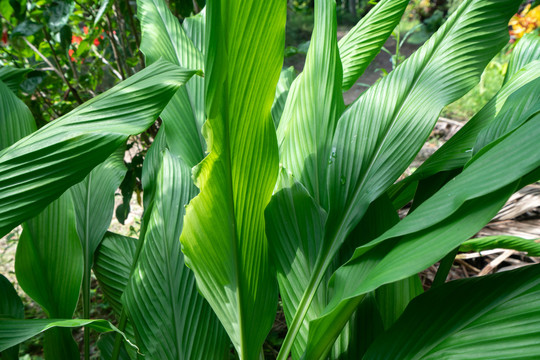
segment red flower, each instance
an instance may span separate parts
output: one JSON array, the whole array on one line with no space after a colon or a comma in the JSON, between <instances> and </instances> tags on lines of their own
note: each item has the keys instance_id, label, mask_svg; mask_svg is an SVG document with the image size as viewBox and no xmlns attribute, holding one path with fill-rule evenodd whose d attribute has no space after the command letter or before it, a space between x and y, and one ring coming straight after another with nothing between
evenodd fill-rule
<instances>
[{"instance_id":1,"label":"red flower","mask_svg":"<svg viewBox=\"0 0 540 360\"><path fill-rule=\"evenodd\" d=\"M74 57L72 56L74 52L74 50L73 49L69 49L68 53L70 57L72 62L75 62L76 61Z\"/></svg>"},{"instance_id":2,"label":"red flower","mask_svg":"<svg viewBox=\"0 0 540 360\"><path fill-rule=\"evenodd\" d=\"M82 41L83 40L82 37L74 35L73 34L71 43L73 44L75 43L80 44Z\"/></svg>"},{"instance_id":3,"label":"red flower","mask_svg":"<svg viewBox=\"0 0 540 360\"><path fill-rule=\"evenodd\" d=\"M96 46L98 46L100 43L99 39L97 37L95 40L94 38L93 44Z\"/></svg>"},{"instance_id":4,"label":"red flower","mask_svg":"<svg viewBox=\"0 0 540 360\"><path fill-rule=\"evenodd\" d=\"M7 31L8 30L4 29L2 35L2 42L5 44L7 44L8 40L8 36Z\"/></svg>"},{"instance_id":5,"label":"red flower","mask_svg":"<svg viewBox=\"0 0 540 360\"><path fill-rule=\"evenodd\" d=\"M83 31L86 36L88 33L88 27L87 26L83 26Z\"/></svg>"}]
</instances>

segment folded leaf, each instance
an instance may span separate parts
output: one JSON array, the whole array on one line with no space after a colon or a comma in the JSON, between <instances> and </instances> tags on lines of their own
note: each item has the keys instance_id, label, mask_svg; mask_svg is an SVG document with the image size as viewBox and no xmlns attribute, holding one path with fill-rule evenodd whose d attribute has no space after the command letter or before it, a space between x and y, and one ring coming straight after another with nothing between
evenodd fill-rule
<instances>
[{"instance_id":1,"label":"folded leaf","mask_svg":"<svg viewBox=\"0 0 540 360\"><path fill-rule=\"evenodd\" d=\"M172 13L164 0L138 0L137 5L138 16L141 22L142 39L141 44L141 50L145 55L146 64L151 64L162 58L185 68L204 70L204 58L200 51L188 37L184 29L178 20ZM165 132L169 134L168 141L173 152L179 156L190 166L194 166L202 160L205 149L205 144L201 134L201 128L205 119L204 112L204 79L200 77L194 77L186 85L177 91L161 115Z\"/></svg>"},{"instance_id":2,"label":"folded leaf","mask_svg":"<svg viewBox=\"0 0 540 360\"><path fill-rule=\"evenodd\" d=\"M315 22L312 38L303 71L292 84L277 132L278 142L280 153L280 160L284 168L291 172L295 179L304 185L308 192L322 208L327 208L327 173L332 137L339 117L345 109L341 90L342 72L336 36L336 6L334 1L318 0L315 3Z\"/></svg>"},{"instance_id":3,"label":"folded leaf","mask_svg":"<svg viewBox=\"0 0 540 360\"><path fill-rule=\"evenodd\" d=\"M399 22L409 2L406 0L380 0L375 7L368 12L339 42L339 50L343 67L343 82L342 87L344 91L349 90L359 77L360 77L371 62L380 51L386 41Z\"/></svg>"},{"instance_id":4,"label":"folded leaf","mask_svg":"<svg viewBox=\"0 0 540 360\"><path fill-rule=\"evenodd\" d=\"M229 349L229 341L223 328L207 302L197 291L194 275L184 264L179 239L182 230L185 206L197 191L191 180L191 169L180 159L165 151L163 157L163 164L157 179L156 195L140 256L123 298L131 320L137 331L139 341L147 357L159 359L225 359Z\"/></svg>"},{"instance_id":5,"label":"folded leaf","mask_svg":"<svg viewBox=\"0 0 540 360\"><path fill-rule=\"evenodd\" d=\"M0 319L0 351L20 343L47 330L55 328L72 328L76 327L87 326L99 332L107 332L114 331L123 335L116 327L106 320L60 319L41 319L19 320Z\"/></svg>"},{"instance_id":6,"label":"folded leaf","mask_svg":"<svg viewBox=\"0 0 540 360\"><path fill-rule=\"evenodd\" d=\"M504 83L505 83L517 72L531 62L536 60L540 60L540 31L532 31L532 32L525 34L519 41L514 48L507 67Z\"/></svg>"},{"instance_id":7,"label":"folded leaf","mask_svg":"<svg viewBox=\"0 0 540 360\"><path fill-rule=\"evenodd\" d=\"M460 246L459 250L462 252L474 251L479 252L487 250L500 248L505 249L512 249L518 251L527 252L528 256L540 256L540 239L532 240L514 236L500 235L492 236L472 239L465 242Z\"/></svg>"},{"instance_id":8,"label":"folded leaf","mask_svg":"<svg viewBox=\"0 0 540 360\"><path fill-rule=\"evenodd\" d=\"M4 235L15 226L38 213L70 187L79 182L96 166L103 161L131 135L140 133L151 125L179 87L193 75L194 71L182 69L165 61L159 61L131 77L108 91L85 103L68 114L56 120L0 152L0 236Z\"/></svg>"},{"instance_id":9,"label":"folded leaf","mask_svg":"<svg viewBox=\"0 0 540 360\"><path fill-rule=\"evenodd\" d=\"M278 174L278 153L271 108L283 59L286 2L279 0L250 2L234 1L212 1L207 4L206 53L206 112L208 119L203 129L210 153L194 170L195 182L201 193L191 201L187 208L181 240L186 263L195 273L198 288L210 304L225 328L241 359L255 359L260 355L261 347L272 325L277 305L277 289L268 258L268 245L265 235L264 210L270 199Z\"/></svg>"},{"instance_id":10,"label":"folded leaf","mask_svg":"<svg viewBox=\"0 0 540 360\"><path fill-rule=\"evenodd\" d=\"M36 130L36 126L35 121L30 111L23 101L18 98L1 80L0 83L0 150L1 150L10 146L22 138L30 134Z\"/></svg>"}]
</instances>

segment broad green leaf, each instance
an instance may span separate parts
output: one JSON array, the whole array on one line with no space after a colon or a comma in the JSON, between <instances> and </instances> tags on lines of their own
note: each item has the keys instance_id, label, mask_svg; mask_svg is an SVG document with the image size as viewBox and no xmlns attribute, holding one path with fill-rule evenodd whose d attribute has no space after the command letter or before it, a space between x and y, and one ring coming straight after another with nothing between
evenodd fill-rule
<instances>
[{"instance_id":1,"label":"broad green leaf","mask_svg":"<svg viewBox=\"0 0 540 360\"><path fill-rule=\"evenodd\" d=\"M314 344L307 352L308 358L316 358L326 352L331 344L330 330L335 338L351 313L366 293L384 284L415 274L441 258L475 233L494 216L513 192L520 178L540 167L540 154L531 154L529 150L537 142L540 135L540 115L537 116L485 151L480 152L463 172L448 183L432 197L424 202L412 213L383 235L366 245L357 249L349 262L335 272L333 277L336 294L321 317L310 323L309 344ZM390 240L400 239L398 244Z\"/></svg>"},{"instance_id":2,"label":"broad green leaf","mask_svg":"<svg viewBox=\"0 0 540 360\"><path fill-rule=\"evenodd\" d=\"M144 208L148 210L155 196L157 175L161 167L162 153L167 144L166 135L163 127L161 127L158 132L152 144L148 150L143 163L142 175L143 197Z\"/></svg>"},{"instance_id":3,"label":"broad green leaf","mask_svg":"<svg viewBox=\"0 0 540 360\"><path fill-rule=\"evenodd\" d=\"M24 307L20 298L9 280L0 273L0 292L2 295L0 298L0 319L13 318L20 319L24 319ZM19 345L13 345L13 346L2 351L0 351L0 356L6 360L18 360Z\"/></svg>"},{"instance_id":4,"label":"broad green leaf","mask_svg":"<svg viewBox=\"0 0 540 360\"><path fill-rule=\"evenodd\" d=\"M70 189L75 207L76 221L77 230L83 252L83 269L82 292L83 318L90 318L91 269L95 252L110 224L114 210L115 194L125 175L126 169L123 159L125 147L121 146L117 151L91 171L85 179ZM89 328L84 329L84 352L89 355Z\"/></svg>"},{"instance_id":5,"label":"broad green leaf","mask_svg":"<svg viewBox=\"0 0 540 360\"><path fill-rule=\"evenodd\" d=\"M16 68L9 66L2 66L0 69L0 81L1 81L10 88L10 90L17 94L19 89L19 86L24 79L24 77L30 72L34 70L30 68Z\"/></svg>"},{"instance_id":6,"label":"broad green leaf","mask_svg":"<svg viewBox=\"0 0 540 360\"><path fill-rule=\"evenodd\" d=\"M540 335L540 265L533 265L516 270L484 277L470 278L450 282L427 292L414 300L396 324L373 344L363 359L468 359L472 356L476 359L532 359L537 357L540 352L540 344L537 340Z\"/></svg>"},{"instance_id":7,"label":"broad green leaf","mask_svg":"<svg viewBox=\"0 0 540 360\"><path fill-rule=\"evenodd\" d=\"M462 252L474 251L479 252L487 250L500 248L517 250L518 251L527 252L528 256L540 256L540 239L532 240L514 236L502 235L498 235L492 236L472 239L465 242L460 246L459 250Z\"/></svg>"},{"instance_id":8,"label":"broad green leaf","mask_svg":"<svg viewBox=\"0 0 540 360\"><path fill-rule=\"evenodd\" d=\"M506 83L513 75L530 63L536 60L540 60L540 31L534 31L524 35L519 41L514 48L507 68L504 82Z\"/></svg>"},{"instance_id":9,"label":"broad green leaf","mask_svg":"<svg viewBox=\"0 0 540 360\"><path fill-rule=\"evenodd\" d=\"M408 278L383 285L375 291L376 296L376 300L385 329L388 329L401 315L411 300L423 293L422 284L418 275L415 274Z\"/></svg>"},{"instance_id":10,"label":"broad green leaf","mask_svg":"<svg viewBox=\"0 0 540 360\"><path fill-rule=\"evenodd\" d=\"M56 328L72 328L76 327L87 326L99 332L107 332L114 331L119 333L123 336L121 332L108 321L100 319L96 320L76 319L32 319L20 320L0 319L0 351L27 340L45 331Z\"/></svg>"},{"instance_id":11,"label":"broad green leaf","mask_svg":"<svg viewBox=\"0 0 540 360\"><path fill-rule=\"evenodd\" d=\"M204 70L204 58L201 52L188 37L181 24L168 8L165 0L138 0L137 5L142 33L141 50L145 55L146 63L150 64L162 58L186 68ZM163 125L167 134L171 151L179 156L190 166L194 166L202 160L205 149L205 145L201 135L201 128L205 119L204 112L204 79L196 77L189 81L185 87L180 88L162 114Z\"/></svg>"},{"instance_id":12,"label":"broad green leaf","mask_svg":"<svg viewBox=\"0 0 540 360\"><path fill-rule=\"evenodd\" d=\"M1 80L0 82L0 150L9 147L20 139L30 134L36 130L36 125L33 117L30 111L23 101L18 98Z\"/></svg>"},{"instance_id":13,"label":"broad green leaf","mask_svg":"<svg viewBox=\"0 0 540 360\"><path fill-rule=\"evenodd\" d=\"M112 89L83 104L68 114L49 124L0 152L0 228L0 236L4 235L21 222L36 215L71 186L81 181L96 166L102 162L123 143L131 135L142 132L151 125L179 87L192 76L195 72L182 69L165 61L159 61L119 84Z\"/></svg>"},{"instance_id":14,"label":"broad green leaf","mask_svg":"<svg viewBox=\"0 0 540 360\"><path fill-rule=\"evenodd\" d=\"M374 8L355 25L339 42L339 50L343 67L343 82L342 87L344 91L350 89L379 52L386 41L399 22L409 2L408 0L380 0Z\"/></svg>"},{"instance_id":15,"label":"broad green leaf","mask_svg":"<svg viewBox=\"0 0 540 360\"><path fill-rule=\"evenodd\" d=\"M513 130L536 114L540 112L540 78L537 78L519 89L509 96L502 109L492 122L480 132L477 138L472 153L476 153L489 143Z\"/></svg>"},{"instance_id":16,"label":"broad green leaf","mask_svg":"<svg viewBox=\"0 0 540 360\"><path fill-rule=\"evenodd\" d=\"M328 214L319 206L302 185L295 181L282 170L280 184L284 187L275 193L265 211L266 221L266 231L270 247L270 252L274 266L276 267L281 299L287 324L291 323L302 296L304 290L309 284L311 273L321 247L324 234L324 225ZM306 316L306 320L300 329L292 348L293 359L299 359L307 344L307 321L316 318L322 311L327 303L327 295L325 286L321 286L314 298Z\"/></svg>"},{"instance_id":17,"label":"broad green leaf","mask_svg":"<svg viewBox=\"0 0 540 360\"><path fill-rule=\"evenodd\" d=\"M354 360L361 359L363 355L376 338L384 331L383 322L378 309L373 292L366 296L352 315L338 338L335 342L330 354L330 359L349 360Z\"/></svg>"},{"instance_id":18,"label":"broad green leaf","mask_svg":"<svg viewBox=\"0 0 540 360\"><path fill-rule=\"evenodd\" d=\"M121 147L102 163L93 169L84 180L71 188L71 191L75 208L77 230L85 258L88 265L88 274L93 261L94 252L103 238L110 224L114 209L114 200L115 192L124 177L126 170L123 160L124 154L124 147Z\"/></svg>"},{"instance_id":19,"label":"broad green leaf","mask_svg":"<svg viewBox=\"0 0 540 360\"><path fill-rule=\"evenodd\" d=\"M70 318L73 314L78 300L82 276L83 264L82 251L76 229L74 207L70 191L66 192L37 216L23 224L23 228L17 249L15 267L17 278L22 289L38 303L42 306L47 314L52 317Z\"/></svg>"},{"instance_id":20,"label":"broad green leaf","mask_svg":"<svg viewBox=\"0 0 540 360\"><path fill-rule=\"evenodd\" d=\"M285 106L289 91L292 84L294 80L296 71L292 65L291 67L282 70L278 82L275 95L274 102L272 106L272 116L276 129L278 128Z\"/></svg>"},{"instance_id":21,"label":"broad green leaf","mask_svg":"<svg viewBox=\"0 0 540 360\"><path fill-rule=\"evenodd\" d=\"M117 317L120 317L123 305L121 299L130 277L130 273L137 244L137 239L132 238L109 232L107 232L104 237L96 252L93 269L102 290L108 302L112 307Z\"/></svg>"},{"instance_id":22,"label":"broad green leaf","mask_svg":"<svg viewBox=\"0 0 540 360\"><path fill-rule=\"evenodd\" d=\"M370 203L391 185L403 172L413 159L429 135L443 107L457 99L475 85L488 62L507 41L507 21L515 10L516 4L512 1L488 1L472 0L463 3L429 41L391 73L372 87L344 113L338 124L332 150L328 186L330 197L329 226L327 230L329 247L337 247L340 241L360 219ZM490 32L480 32L477 28L490 29Z\"/></svg>"},{"instance_id":23,"label":"broad green leaf","mask_svg":"<svg viewBox=\"0 0 540 360\"><path fill-rule=\"evenodd\" d=\"M184 265L179 239L183 224L185 206L193 196L197 195L197 189L191 182L191 168L166 150L163 157L163 164L157 180L157 190L142 250L137 264L123 298L131 320L137 330L141 345L147 357L159 359L223 359L228 357L229 343L226 333L208 304L197 291L194 274Z\"/></svg>"},{"instance_id":24,"label":"broad green leaf","mask_svg":"<svg viewBox=\"0 0 540 360\"><path fill-rule=\"evenodd\" d=\"M434 263L466 239L473 235L496 214L514 190L513 186L471 201L462 206L457 214L445 219L443 223L395 240L394 242L381 242L380 246L375 246L384 236L379 238L357 250L350 261L335 272L331 282L334 288L334 296L320 318L310 322L309 329L308 348L303 356L307 359L320 359L328 351L351 315L367 294L382 285L399 280L417 273Z\"/></svg>"},{"instance_id":25,"label":"broad green leaf","mask_svg":"<svg viewBox=\"0 0 540 360\"><path fill-rule=\"evenodd\" d=\"M24 291L41 306L49 318L71 318L76 308L83 274L83 254L79 238L77 234L74 207L71 192L68 191L50 205L42 212L34 218L23 224L23 228L17 248L15 260L15 270L19 284ZM69 330L61 329L54 329L45 333L44 350L47 359L63 358L70 359L75 358L79 352Z\"/></svg>"},{"instance_id":26,"label":"broad green leaf","mask_svg":"<svg viewBox=\"0 0 540 360\"><path fill-rule=\"evenodd\" d=\"M428 178L433 175L445 171L450 171L461 168L470 160L473 155L473 148L479 133L489 125L501 110L510 95L518 90L534 81L540 77L540 61L535 61L516 73L483 108L468 121L463 128L458 131L454 136L445 143L430 157L409 177L391 187L389 191L392 195L393 201L402 204L406 203L414 196L414 191L408 191L415 189L418 180ZM401 194L405 196L402 200L397 201Z\"/></svg>"},{"instance_id":27,"label":"broad green leaf","mask_svg":"<svg viewBox=\"0 0 540 360\"><path fill-rule=\"evenodd\" d=\"M311 286L305 290L302 303L295 317L301 321L311 298L324 274L345 240L363 216L371 203L380 196L406 169L428 137L443 107L461 96L474 86L488 62L507 41L507 21L515 11L516 5L513 1L488 1L472 0L463 3L429 41L391 73L369 89L351 106L345 111L338 122L331 151L327 156L329 165L328 176L329 209L323 248L312 276ZM490 29L488 33L477 28Z\"/></svg>"},{"instance_id":28,"label":"broad green leaf","mask_svg":"<svg viewBox=\"0 0 540 360\"><path fill-rule=\"evenodd\" d=\"M194 170L195 182L201 193L191 201L187 208L181 240L186 263L194 272L199 290L208 301L225 328L241 359L254 359L259 356L262 344L272 326L277 305L277 289L268 258L268 246L265 234L264 210L270 199L278 175L278 156L276 136L271 114L271 108L283 60L286 2L279 0L271 0L263 2L214 1L207 3L205 84L207 121L202 130L208 145L209 154Z\"/></svg>"},{"instance_id":29,"label":"broad green leaf","mask_svg":"<svg viewBox=\"0 0 540 360\"><path fill-rule=\"evenodd\" d=\"M336 32L336 2L324 0L315 0L315 20L313 33L303 72L296 78L291 87L277 132L281 163L294 177L298 181L304 185L310 194L323 208L327 208L327 195L326 184L327 172L331 142L331 137L335 129L337 120L345 108L341 88L342 72L337 45Z\"/></svg>"},{"instance_id":30,"label":"broad green leaf","mask_svg":"<svg viewBox=\"0 0 540 360\"><path fill-rule=\"evenodd\" d=\"M204 8L202 11L195 15L189 17L184 20L183 25L185 31L188 37L199 51L204 55L204 49L206 18L206 13Z\"/></svg>"}]
</instances>

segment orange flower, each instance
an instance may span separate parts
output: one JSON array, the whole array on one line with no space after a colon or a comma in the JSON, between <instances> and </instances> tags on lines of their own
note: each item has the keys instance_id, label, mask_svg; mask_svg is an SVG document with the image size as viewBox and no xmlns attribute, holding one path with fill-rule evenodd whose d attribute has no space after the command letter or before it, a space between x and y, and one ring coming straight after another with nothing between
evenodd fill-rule
<instances>
[{"instance_id":1,"label":"orange flower","mask_svg":"<svg viewBox=\"0 0 540 360\"><path fill-rule=\"evenodd\" d=\"M87 26L83 26L83 31L86 36L88 33L88 27Z\"/></svg>"},{"instance_id":2,"label":"orange flower","mask_svg":"<svg viewBox=\"0 0 540 360\"><path fill-rule=\"evenodd\" d=\"M74 43L79 44L81 43L83 39L79 36L74 35L73 34L71 43L74 44Z\"/></svg>"},{"instance_id":3,"label":"orange flower","mask_svg":"<svg viewBox=\"0 0 540 360\"><path fill-rule=\"evenodd\" d=\"M510 20L509 24L511 27L510 34L513 39L520 39L523 35L532 31L540 26L540 6L535 7L531 11L531 6L529 3L524 9L521 13L515 14Z\"/></svg>"},{"instance_id":4,"label":"orange flower","mask_svg":"<svg viewBox=\"0 0 540 360\"><path fill-rule=\"evenodd\" d=\"M74 54L74 50L73 49L69 49L68 53L72 62L75 62L76 61L74 57L72 55Z\"/></svg>"}]
</instances>

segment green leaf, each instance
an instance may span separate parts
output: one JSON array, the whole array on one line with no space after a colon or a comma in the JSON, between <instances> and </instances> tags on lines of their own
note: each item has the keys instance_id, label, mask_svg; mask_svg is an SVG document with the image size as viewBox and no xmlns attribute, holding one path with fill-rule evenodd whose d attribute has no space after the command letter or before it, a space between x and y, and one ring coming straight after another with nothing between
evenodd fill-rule
<instances>
[{"instance_id":1,"label":"green leaf","mask_svg":"<svg viewBox=\"0 0 540 360\"><path fill-rule=\"evenodd\" d=\"M155 196L157 175L161 167L162 155L163 150L165 149L167 144L166 136L163 126L158 131L158 132L144 159L142 173L143 198L144 208L148 210Z\"/></svg>"},{"instance_id":2,"label":"green leaf","mask_svg":"<svg viewBox=\"0 0 540 360\"><path fill-rule=\"evenodd\" d=\"M109 10L113 3L111 0L103 0L99 1L101 2L99 9L94 20L94 26L95 26L99 23L102 18L104 14L106 14L108 10Z\"/></svg>"},{"instance_id":3,"label":"green leaf","mask_svg":"<svg viewBox=\"0 0 540 360\"><path fill-rule=\"evenodd\" d=\"M2 66L0 69L0 79L4 84L8 86L8 88L16 94L18 93L20 84L24 81L25 75L34 70L30 68L16 68L8 66Z\"/></svg>"},{"instance_id":4,"label":"green leaf","mask_svg":"<svg viewBox=\"0 0 540 360\"><path fill-rule=\"evenodd\" d=\"M345 112L340 120L334 137L333 150L334 159L330 166L328 186L330 195L329 227L327 231L329 246L336 247L341 239L346 235L362 216L370 203L391 185L403 172L413 159L429 135L443 107L463 95L478 81L483 69L489 61L507 41L507 21L515 10L515 1L481 1L471 0L463 3L429 41L391 73L376 84ZM478 27L490 29L487 33L478 31ZM431 95L437 93L436 98Z\"/></svg>"},{"instance_id":5,"label":"green leaf","mask_svg":"<svg viewBox=\"0 0 540 360\"><path fill-rule=\"evenodd\" d=\"M275 193L265 211L266 221L266 231L270 247L272 261L277 271L277 276L285 317L288 325L290 326L304 290L308 286L311 274L321 247L324 235L324 225L328 214L319 206L302 185L295 181L282 170L280 184L284 187ZM293 359L298 359L305 349L307 342L307 321L318 317L327 303L327 289L322 285L317 292L306 315L306 320L299 329L299 333L292 346Z\"/></svg>"},{"instance_id":6,"label":"green leaf","mask_svg":"<svg viewBox=\"0 0 540 360\"><path fill-rule=\"evenodd\" d=\"M383 285L375 291L377 304L385 329L388 329L401 315L411 300L423 293L423 288L419 276L415 274L408 278L387 284Z\"/></svg>"},{"instance_id":7,"label":"green leaf","mask_svg":"<svg viewBox=\"0 0 540 360\"><path fill-rule=\"evenodd\" d=\"M530 63L536 60L540 60L540 31L537 30L526 34L521 38L514 48L508 64L504 81L505 84L516 73Z\"/></svg>"},{"instance_id":8,"label":"green leaf","mask_svg":"<svg viewBox=\"0 0 540 360\"><path fill-rule=\"evenodd\" d=\"M278 155L276 137L271 115L271 108L283 60L286 2L278 0L260 2L216 1L207 3L206 56L206 113L208 118L203 130L210 154L194 169L195 183L201 192L188 204L181 240L186 263L195 273L199 290L208 301L225 328L241 359L255 359L260 355L261 347L272 325L277 305L277 291L274 277L269 265L267 241L265 235L264 210L270 199L278 173Z\"/></svg>"},{"instance_id":9,"label":"green leaf","mask_svg":"<svg viewBox=\"0 0 540 360\"><path fill-rule=\"evenodd\" d=\"M336 6L334 1L318 0L315 3L315 21L313 33L303 72L296 78L291 87L277 133L280 156L280 160L284 168L291 172L295 179L304 185L316 202L326 209L327 205L327 173L332 137L339 117L344 109L344 104L341 89L342 71L336 37Z\"/></svg>"},{"instance_id":10,"label":"green leaf","mask_svg":"<svg viewBox=\"0 0 540 360\"><path fill-rule=\"evenodd\" d=\"M73 186L71 190L74 202L77 222L77 230L85 255L89 260L90 265L93 261L93 255L96 249L103 238L110 224L112 218L114 207L114 198L115 192L124 177L126 170L123 159L124 155L124 148L122 146L102 163L94 168L83 181Z\"/></svg>"},{"instance_id":11,"label":"green leaf","mask_svg":"<svg viewBox=\"0 0 540 360\"><path fill-rule=\"evenodd\" d=\"M36 33L42 29L44 25L36 23L35 23L30 20L24 20L24 21L18 24L13 30L10 35L12 38L18 36L23 36L25 37L30 36Z\"/></svg>"},{"instance_id":12,"label":"green leaf","mask_svg":"<svg viewBox=\"0 0 540 360\"><path fill-rule=\"evenodd\" d=\"M464 205L456 215L446 218L443 223L395 240L395 242L382 242L378 247L379 240L384 239L386 234L357 250L350 261L335 272L331 282L334 288L334 296L320 318L310 323L308 347L304 356L309 359L319 359L328 351L351 315L367 294L382 285L399 280L417 273L434 263L466 239L473 235L496 214L514 190L513 186L492 195L487 195Z\"/></svg>"},{"instance_id":13,"label":"green leaf","mask_svg":"<svg viewBox=\"0 0 540 360\"><path fill-rule=\"evenodd\" d=\"M78 300L82 277L83 263L82 251L76 229L74 207L70 191L66 192L36 217L23 224L23 230L17 247L15 268L18 281L22 289L38 303L42 306L49 316L56 317L70 318L73 314Z\"/></svg>"},{"instance_id":14,"label":"green leaf","mask_svg":"<svg viewBox=\"0 0 540 360\"><path fill-rule=\"evenodd\" d=\"M507 134L516 128L536 114L540 112L540 78L537 78L522 87L509 96L501 110L491 123L479 133L472 151L475 153L491 142Z\"/></svg>"},{"instance_id":15,"label":"green leaf","mask_svg":"<svg viewBox=\"0 0 540 360\"><path fill-rule=\"evenodd\" d=\"M5 148L9 147L20 139L30 134L36 130L36 125L31 112L22 100L21 100L0 80L0 151ZM0 69L6 69L5 67Z\"/></svg>"},{"instance_id":16,"label":"green leaf","mask_svg":"<svg viewBox=\"0 0 540 360\"><path fill-rule=\"evenodd\" d=\"M10 281L7 278L0 274L0 293L3 294L0 298L0 319L5 318L13 318L24 319L24 307L21 300ZM19 345L15 345L0 352L1 357L6 360L18 360Z\"/></svg>"},{"instance_id":17,"label":"green leaf","mask_svg":"<svg viewBox=\"0 0 540 360\"><path fill-rule=\"evenodd\" d=\"M123 143L131 135L142 132L152 124L177 89L192 76L195 72L182 69L165 61L160 61L146 68L108 91L85 103L68 114L49 124L0 152L0 200L2 204L0 211L0 236L4 235L21 222L35 215L67 189L82 180L96 166L102 162Z\"/></svg>"},{"instance_id":18,"label":"green leaf","mask_svg":"<svg viewBox=\"0 0 540 360\"><path fill-rule=\"evenodd\" d=\"M53 32L58 32L68 23L70 15L71 15L75 7L75 2L71 1L54 0L51 5L48 6L44 13L45 19L49 28Z\"/></svg>"},{"instance_id":19,"label":"green leaf","mask_svg":"<svg viewBox=\"0 0 540 360\"><path fill-rule=\"evenodd\" d=\"M281 117L284 110L289 91L292 83L293 83L296 71L292 65L291 67L282 70L278 82L276 89L276 92L273 105L272 106L272 116L276 129L278 128Z\"/></svg>"},{"instance_id":20,"label":"green leaf","mask_svg":"<svg viewBox=\"0 0 540 360\"><path fill-rule=\"evenodd\" d=\"M363 359L470 359L473 353L475 359L528 359L536 358L540 352L540 344L537 340L540 333L540 265L533 265L516 270L488 276L453 281L425 293L414 300L397 323L374 343Z\"/></svg>"},{"instance_id":21,"label":"green leaf","mask_svg":"<svg viewBox=\"0 0 540 360\"><path fill-rule=\"evenodd\" d=\"M173 63L187 68L204 70L204 59L202 54L189 38L176 17L172 14L164 0L138 0L138 16L141 21L142 38L141 45L141 50L145 55L146 63L150 65L162 57ZM190 166L194 166L203 159L205 144L201 134L201 128L205 119L204 110L204 79L200 77L195 77L184 87L180 88L162 114L162 118L171 151L179 156Z\"/></svg>"},{"instance_id":22,"label":"green leaf","mask_svg":"<svg viewBox=\"0 0 540 360\"><path fill-rule=\"evenodd\" d=\"M416 186L416 181L427 178L442 171L449 171L462 168L473 156L473 148L479 133L490 124L500 111L506 102L509 96L524 86L531 83L540 77L540 61L536 61L528 65L523 69L519 71L506 83L503 86L495 96L448 141L421 165L413 174L391 188L392 198L396 198L401 194L407 195L400 203L406 203L413 197L414 193L409 191L410 188Z\"/></svg>"},{"instance_id":23,"label":"green leaf","mask_svg":"<svg viewBox=\"0 0 540 360\"><path fill-rule=\"evenodd\" d=\"M473 1L463 2L460 7L428 42L387 76L373 86L343 113L338 123L331 150L327 155L329 164L328 177L329 209L325 232L324 244L311 278L310 285L305 291L293 325L302 320L315 290L347 237L360 221L371 203L381 196L387 189L403 172L414 158L429 135L442 108L470 90L479 79L483 69L489 61L508 40L507 21L514 12L516 4L511 1ZM479 27L488 28L490 32L477 31ZM318 350L329 351L329 343L326 349L319 346Z\"/></svg>"},{"instance_id":24,"label":"green leaf","mask_svg":"<svg viewBox=\"0 0 540 360\"><path fill-rule=\"evenodd\" d=\"M386 41L399 22L409 2L406 0L380 0L374 8L369 11L339 42L339 50L343 67L343 82L342 87L344 91L350 89L379 52Z\"/></svg>"},{"instance_id":25,"label":"green leaf","mask_svg":"<svg viewBox=\"0 0 540 360\"><path fill-rule=\"evenodd\" d=\"M474 251L479 252L487 250L500 248L507 249L512 249L518 251L527 252L527 256L540 256L540 239L532 240L514 236L502 235L498 235L496 236L491 236L472 239L465 242L460 246L459 250L462 252Z\"/></svg>"},{"instance_id":26,"label":"green leaf","mask_svg":"<svg viewBox=\"0 0 540 360\"><path fill-rule=\"evenodd\" d=\"M157 180L157 191L140 257L123 298L126 307L146 355L158 359L225 359L229 350L229 343L227 335L207 302L197 291L194 274L184 265L179 239L183 224L185 206L193 196L197 195L197 189L191 182L191 168L166 150L163 157L163 164Z\"/></svg>"},{"instance_id":27,"label":"green leaf","mask_svg":"<svg viewBox=\"0 0 540 360\"><path fill-rule=\"evenodd\" d=\"M115 339L115 333L109 332L110 333L101 334L96 344L99 349L100 355L100 360L110 360L112 357ZM129 354L125 347L121 347L120 350L118 360L131 360L132 358Z\"/></svg>"},{"instance_id":28,"label":"green leaf","mask_svg":"<svg viewBox=\"0 0 540 360\"><path fill-rule=\"evenodd\" d=\"M124 336L120 331L109 322L101 319L95 320L71 319L36 319L18 320L0 319L0 351L25 341L38 334L53 328L72 328L76 327L87 326L99 332L107 332L114 331Z\"/></svg>"},{"instance_id":29,"label":"green leaf","mask_svg":"<svg viewBox=\"0 0 540 360\"><path fill-rule=\"evenodd\" d=\"M132 263L137 244L137 239L132 238L109 232L107 232L104 237L96 252L93 269L102 290L117 317L120 317L123 305L121 299L130 277Z\"/></svg>"},{"instance_id":30,"label":"green leaf","mask_svg":"<svg viewBox=\"0 0 540 360\"><path fill-rule=\"evenodd\" d=\"M71 318L76 308L83 274L83 253L76 229L74 207L70 190L49 205L43 212L23 224L23 229L17 248L15 260L15 269L19 285L29 296L42 306L49 318ZM79 355L78 349L69 331L64 329L49 330L45 335L44 349L47 359L61 358L72 359Z\"/></svg>"},{"instance_id":31,"label":"green leaf","mask_svg":"<svg viewBox=\"0 0 540 360\"><path fill-rule=\"evenodd\" d=\"M386 283L398 280L416 273L437 261L465 240L472 236L495 215L515 189L517 182L521 177L540 167L540 154L531 154L530 147L537 142L540 135L540 115L537 116L494 145L479 153L463 171L433 196L424 202L411 214L383 235L366 245L357 249L349 262L339 269L333 276L335 296L321 317L310 323L309 343L314 345L306 351L308 358L316 358L326 352L331 344L329 333L333 333L335 337L365 293L369 292ZM400 239L398 244L393 243L390 239Z\"/></svg>"}]
</instances>

